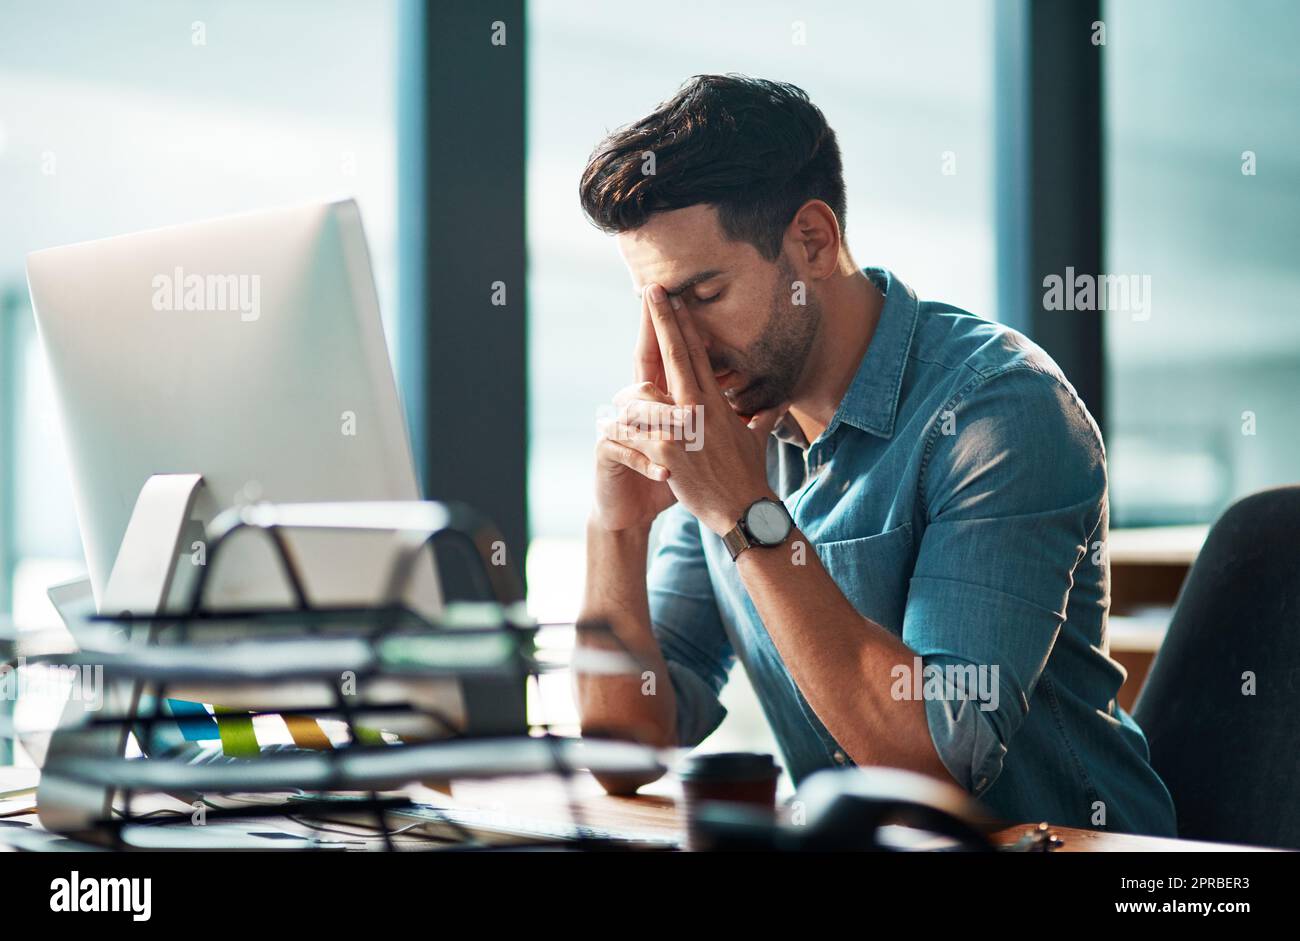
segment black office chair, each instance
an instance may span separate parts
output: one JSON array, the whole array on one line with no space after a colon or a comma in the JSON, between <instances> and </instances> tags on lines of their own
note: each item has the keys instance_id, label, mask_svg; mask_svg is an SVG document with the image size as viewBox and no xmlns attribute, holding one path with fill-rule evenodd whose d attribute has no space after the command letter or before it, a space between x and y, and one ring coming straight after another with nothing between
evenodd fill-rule
<instances>
[{"instance_id":1,"label":"black office chair","mask_svg":"<svg viewBox=\"0 0 1300 941\"><path fill-rule=\"evenodd\" d=\"M1216 521L1182 588L1170 628L1133 713L1149 740L1152 762L1174 797L1180 837L1300 849L1300 486L1288 486L1256 493L1235 503ZM1254 695L1243 695L1250 672L1254 679Z\"/></svg>"}]
</instances>

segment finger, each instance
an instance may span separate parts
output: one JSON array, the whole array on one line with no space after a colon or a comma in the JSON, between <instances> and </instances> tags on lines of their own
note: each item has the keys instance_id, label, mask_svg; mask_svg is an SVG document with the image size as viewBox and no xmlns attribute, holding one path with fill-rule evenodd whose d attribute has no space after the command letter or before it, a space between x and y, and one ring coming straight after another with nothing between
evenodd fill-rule
<instances>
[{"instance_id":1,"label":"finger","mask_svg":"<svg viewBox=\"0 0 1300 941\"><path fill-rule=\"evenodd\" d=\"M676 313L672 305L681 303L679 299L670 299L661 285L652 284L647 289L652 321L662 360L668 392L678 404L692 402L698 398L700 390L688 350L679 328Z\"/></svg>"},{"instance_id":2,"label":"finger","mask_svg":"<svg viewBox=\"0 0 1300 941\"><path fill-rule=\"evenodd\" d=\"M675 428L661 426L655 427L647 427L618 420L600 422L598 426L599 436L605 438L631 444L650 454L651 458L655 460L655 454L649 450L654 442L676 441L683 438L681 427Z\"/></svg>"},{"instance_id":3,"label":"finger","mask_svg":"<svg viewBox=\"0 0 1300 941\"><path fill-rule=\"evenodd\" d=\"M626 467L652 480L660 482L666 481L670 475L667 468L650 460L646 455L625 443L606 438L598 443L597 449L600 459L608 464Z\"/></svg>"},{"instance_id":4,"label":"finger","mask_svg":"<svg viewBox=\"0 0 1300 941\"><path fill-rule=\"evenodd\" d=\"M747 426L761 438L765 438L773 432L775 426L787 410L788 406L783 405L773 408L759 411L753 415Z\"/></svg>"},{"instance_id":5,"label":"finger","mask_svg":"<svg viewBox=\"0 0 1300 941\"><path fill-rule=\"evenodd\" d=\"M698 386L702 390L721 397L722 392L718 384L708 357L707 350L691 313L683 303L676 306L678 324L689 353Z\"/></svg>"},{"instance_id":6,"label":"finger","mask_svg":"<svg viewBox=\"0 0 1300 941\"><path fill-rule=\"evenodd\" d=\"M686 423L686 418L681 408L674 405L642 400L634 400L619 408L618 419L628 425L644 430L660 430L679 433Z\"/></svg>"},{"instance_id":7,"label":"finger","mask_svg":"<svg viewBox=\"0 0 1300 941\"><path fill-rule=\"evenodd\" d=\"M646 380L620 389L614 396L613 403L616 407L621 408L635 401L643 400L668 404L672 404L672 399L663 389Z\"/></svg>"},{"instance_id":8,"label":"finger","mask_svg":"<svg viewBox=\"0 0 1300 941\"><path fill-rule=\"evenodd\" d=\"M643 290L641 315L635 352L634 375L638 382L652 384L662 390L665 386L665 382L662 359L657 338L650 313L648 291Z\"/></svg>"}]
</instances>

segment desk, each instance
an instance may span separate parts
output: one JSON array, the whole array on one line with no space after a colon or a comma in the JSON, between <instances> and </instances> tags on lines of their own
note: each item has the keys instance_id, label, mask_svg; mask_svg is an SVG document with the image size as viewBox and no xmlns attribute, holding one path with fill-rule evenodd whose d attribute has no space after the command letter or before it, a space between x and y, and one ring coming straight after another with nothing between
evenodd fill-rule
<instances>
[{"instance_id":1,"label":"desk","mask_svg":"<svg viewBox=\"0 0 1300 941\"><path fill-rule=\"evenodd\" d=\"M1111 529L1108 538L1107 553L1111 568L1110 655L1125 667L1129 675L1117 697L1121 707L1131 712L1164 636L1180 589L1207 536L1208 525Z\"/></svg>"},{"instance_id":2,"label":"desk","mask_svg":"<svg viewBox=\"0 0 1300 941\"><path fill-rule=\"evenodd\" d=\"M554 779L527 777L452 782L451 801L458 806L503 811L519 817L559 823L572 822L575 810L585 825L667 835L680 835L684 828L677 806L675 780L666 779L649 786L652 792L624 798L606 795L591 776L581 773L574 776L568 786ZM1064 841L1058 852L1262 852L1266 848L1110 833L1064 827L1052 829ZM374 851L384 848L370 825L335 825L335 842L354 842L347 848ZM306 836L321 833L301 822L271 817L259 820L263 829L277 829ZM1024 822L998 831L993 837L1000 845L1011 845L1037 824ZM447 795L421 787L413 796L417 800L446 803ZM8 825L25 824L40 830L35 814L9 816ZM428 841L417 837L398 837L396 841L413 849Z\"/></svg>"},{"instance_id":3,"label":"desk","mask_svg":"<svg viewBox=\"0 0 1300 941\"><path fill-rule=\"evenodd\" d=\"M573 804L589 825L669 834L682 832L683 825L676 806L674 781L664 780L651 786L651 792L633 797L616 797L604 794L593 779L582 774L573 780ZM520 815L555 821L571 820L569 798L558 782L508 778L489 781L453 782L452 793L458 805L508 811ZM1267 850L1254 847L1132 835L1062 827L1053 827L1064 843L1057 852L1251 852ZM1008 827L995 833L995 841L1003 845L1013 844L1037 823L1025 823Z\"/></svg>"}]
</instances>

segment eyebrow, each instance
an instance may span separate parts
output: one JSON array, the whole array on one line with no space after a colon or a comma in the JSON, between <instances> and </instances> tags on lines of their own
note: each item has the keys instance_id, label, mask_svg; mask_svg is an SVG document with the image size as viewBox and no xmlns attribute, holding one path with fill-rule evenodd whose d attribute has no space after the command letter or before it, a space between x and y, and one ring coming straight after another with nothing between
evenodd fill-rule
<instances>
[{"instance_id":1,"label":"eyebrow","mask_svg":"<svg viewBox=\"0 0 1300 941\"><path fill-rule=\"evenodd\" d=\"M694 274L680 283L674 288L670 290L666 288L666 293L670 296L677 296L694 286L723 274L722 270L714 269L710 269ZM640 292L634 290L639 296Z\"/></svg>"}]
</instances>

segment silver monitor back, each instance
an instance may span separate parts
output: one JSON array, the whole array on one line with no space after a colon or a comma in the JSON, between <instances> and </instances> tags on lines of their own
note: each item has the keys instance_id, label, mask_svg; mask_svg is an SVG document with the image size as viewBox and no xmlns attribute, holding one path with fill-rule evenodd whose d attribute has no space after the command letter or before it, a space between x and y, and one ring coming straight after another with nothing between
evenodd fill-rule
<instances>
[{"instance_id":1,"label":"silver monitor back","mask_svg":"<svg viewBox=\"0 0 1300 941\"><path fill-rule=\"evenodd\" d=\"M198 473L204 478L181 550L171 605L187 591L195 566L204 563L203 529L221 509L246 501L418 500L420 496L411 450L385 342L359 209L352 200L226 217L34 252L26 261L38 331L49 363L70 461L75 502L91 585L99 606L138 493L151 474ZM374 534L340 537L304 534L293 539L313 603L350 604L374 600L387 568L384 537ZM291 598L269 547L238 536L210 575L212 604L234 606L280 604ZM408 600L429 614L440 608L438 588L430 566Z\"/></svg>"}]
</instances>

